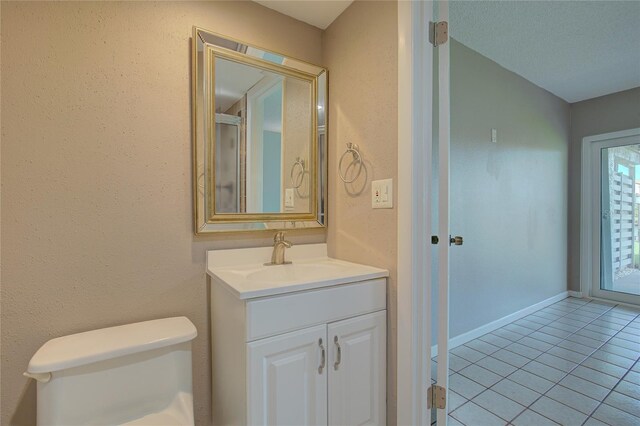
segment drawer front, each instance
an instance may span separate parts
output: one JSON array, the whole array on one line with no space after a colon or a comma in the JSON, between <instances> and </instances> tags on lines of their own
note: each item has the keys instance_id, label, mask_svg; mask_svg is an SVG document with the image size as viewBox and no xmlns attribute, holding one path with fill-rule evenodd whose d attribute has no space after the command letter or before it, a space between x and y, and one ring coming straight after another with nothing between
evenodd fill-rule
<instances>
[{"instance_id":1,"label":"drawer front","mask_svg":"<svg viewBox=\"0 0 640 426\"><path fill-rule=\"evenodd\" d=\"M327 288L249 301L246 306L247 324L247 342L315 325L334 321L380 310L386 309L386 278L377 279Z\"/></svg>"}]
</instances>

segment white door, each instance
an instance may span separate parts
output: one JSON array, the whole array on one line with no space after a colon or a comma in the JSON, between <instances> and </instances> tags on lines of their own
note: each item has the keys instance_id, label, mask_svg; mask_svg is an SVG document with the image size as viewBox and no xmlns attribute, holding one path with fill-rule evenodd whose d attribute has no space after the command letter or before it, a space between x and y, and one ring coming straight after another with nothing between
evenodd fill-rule
<instances>
[{"instance_id":1,"label":"white door","mask_svg":"<svg viewBox=\"0 0 640 426\"><path fill-rule=\"evenodd\" d=\"M450 191L450 89L450 41L446 39L435 47L435 56L437 56L438 70L437 94L438 104L437 108L438 120L438 173L437 177L438 185L438 252L437 256L438 290L437 319L438 323L437 332L437 379L436 384L446 390L446 401L448 401L449 341L449 250L454 240L451 241L449 203ZM433 2L435 9L434 14L439 22L449 22L448 2L444 1ZM446 407L437 409L437 426L446 426L448 418ZM456 244L462 244L460 239Z\"/></svg>"},{"instance_id":2,"label":"white door","mask_svg":"<svg viewBox=\"0 0 640 426\"><path fill-rule=\"evenodd\" d=\"M328 325L329 353L328 363L329 377L329 425L386 425L386 311L379 312L333 323Z\"/></svg>"},{"instance_id":3,"label":"white door","mask_svg":"<svg viewBox=\"0 0 640 426\"><path fill-rule=\"evenodd\" d=\"M592 245L591 270L591 295L616 301L636 304L640 304L640 168L640 128L590 138L591 150L591 170L593 174L591 192L592 222L590 228Z\"/></svg>"},{"instance_id":4,"label":"white door","mask_svg":"<svg viewBox=\"0 0 640 426\"><path fill-rule=\"evenodd\" d=\"M253 425L327 425L327 392L326 325L320 325L274 337L248 343L248 387L249 391L248 412L248 424Z\"/></svg>"}]
</instances>

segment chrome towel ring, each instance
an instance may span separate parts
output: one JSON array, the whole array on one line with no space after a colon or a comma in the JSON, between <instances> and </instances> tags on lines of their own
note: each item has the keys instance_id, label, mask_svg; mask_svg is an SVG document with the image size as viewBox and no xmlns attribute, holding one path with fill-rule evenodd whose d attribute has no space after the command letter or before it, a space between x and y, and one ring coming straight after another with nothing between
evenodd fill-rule
<instances>
[{"instance_id":1,"label":"chrome towel ring","mask_svg":"<svg viewBox=\"0 0 640 426\"><path fill-rule=\"evenodd\" d=\"M305 166L305 161L298 156L291 169L290 176L291 182L294 189L299 189L302 184L304 179L304 175L306 171ZM294 173L296 166L300 166L300 171L298 175L299 176L299 180L294 179Z\"/></svg>"},{"instance_id":2,"label":"chrome towel ring","mask_svg":"<svg viewBox=\"0 0 640 426\"><path fill-rule=\"evenodd\" d=\"M362 171L363 165L361 154L360 154L358 145L351 143L346 143L347 149L340 158L338 169L338 173L341 180L345 183L352 183L358 178ZM345 176L342 171L342 167L344 159L350 152L352 156L352 161L346 169L345 172L355 163L359 163L359 167L357 173L352 179L348 180Z\"/></svg>"}]
</instances>

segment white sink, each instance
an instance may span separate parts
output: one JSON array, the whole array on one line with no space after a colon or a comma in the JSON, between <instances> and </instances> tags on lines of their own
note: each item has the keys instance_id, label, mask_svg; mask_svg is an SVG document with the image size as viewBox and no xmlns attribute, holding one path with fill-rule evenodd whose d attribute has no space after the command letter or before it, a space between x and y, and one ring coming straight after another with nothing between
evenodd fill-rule
<instances>
[{"instance_id":1,"label":"white sink","mask_svg":"<svg viewBox=\"0 0 640 426\"><path fill-rule=\"evenodd\" d=\"M325 244L306 245L294 246L286 251L286 258L293 262L289 264L267 266L263 264L270 260L272 247L242 249L214 250L208 252L207 261L208 274L213 278L223 283L241 299L261 297L361 281L388 276L388 271L370 266L353 263L327 257Z\"/></svg>"},{"instance_id":2,"label":"white sink","mask_svg":"<svg viewBox=\"0 0 640 426\"><path fill-rule=\"evenodd\" d=\"M333 262L329 259L320 259L310 263L305 263L299 262L282 265L273 265L267 266L246 275L246 280L270 283L296 282L308 280L318 280L333 277L336 273L345 272L340 270L349 267L339 263Z\"/></svg>"}]
</instances>

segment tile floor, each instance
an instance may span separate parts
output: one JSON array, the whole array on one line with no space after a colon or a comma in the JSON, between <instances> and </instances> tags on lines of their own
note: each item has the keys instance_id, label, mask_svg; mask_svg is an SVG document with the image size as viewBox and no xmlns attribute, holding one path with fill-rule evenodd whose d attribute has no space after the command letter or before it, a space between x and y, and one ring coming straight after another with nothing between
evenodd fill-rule
<instances>
[{"instance_id":1,"label":"tile floor","mask_svg":"<svg viewBox=\"0 0 640 426\"><path fill-rule=\"evenodd\" d=\"M561 425L569 426L580 425L640 426L640 309L575 298L567 298L450 351L449 403L449 425L485 426L500 425L528 426ZM433 362L433 378L436 373L437 363Z\"/></svg>"}]
</instances>

